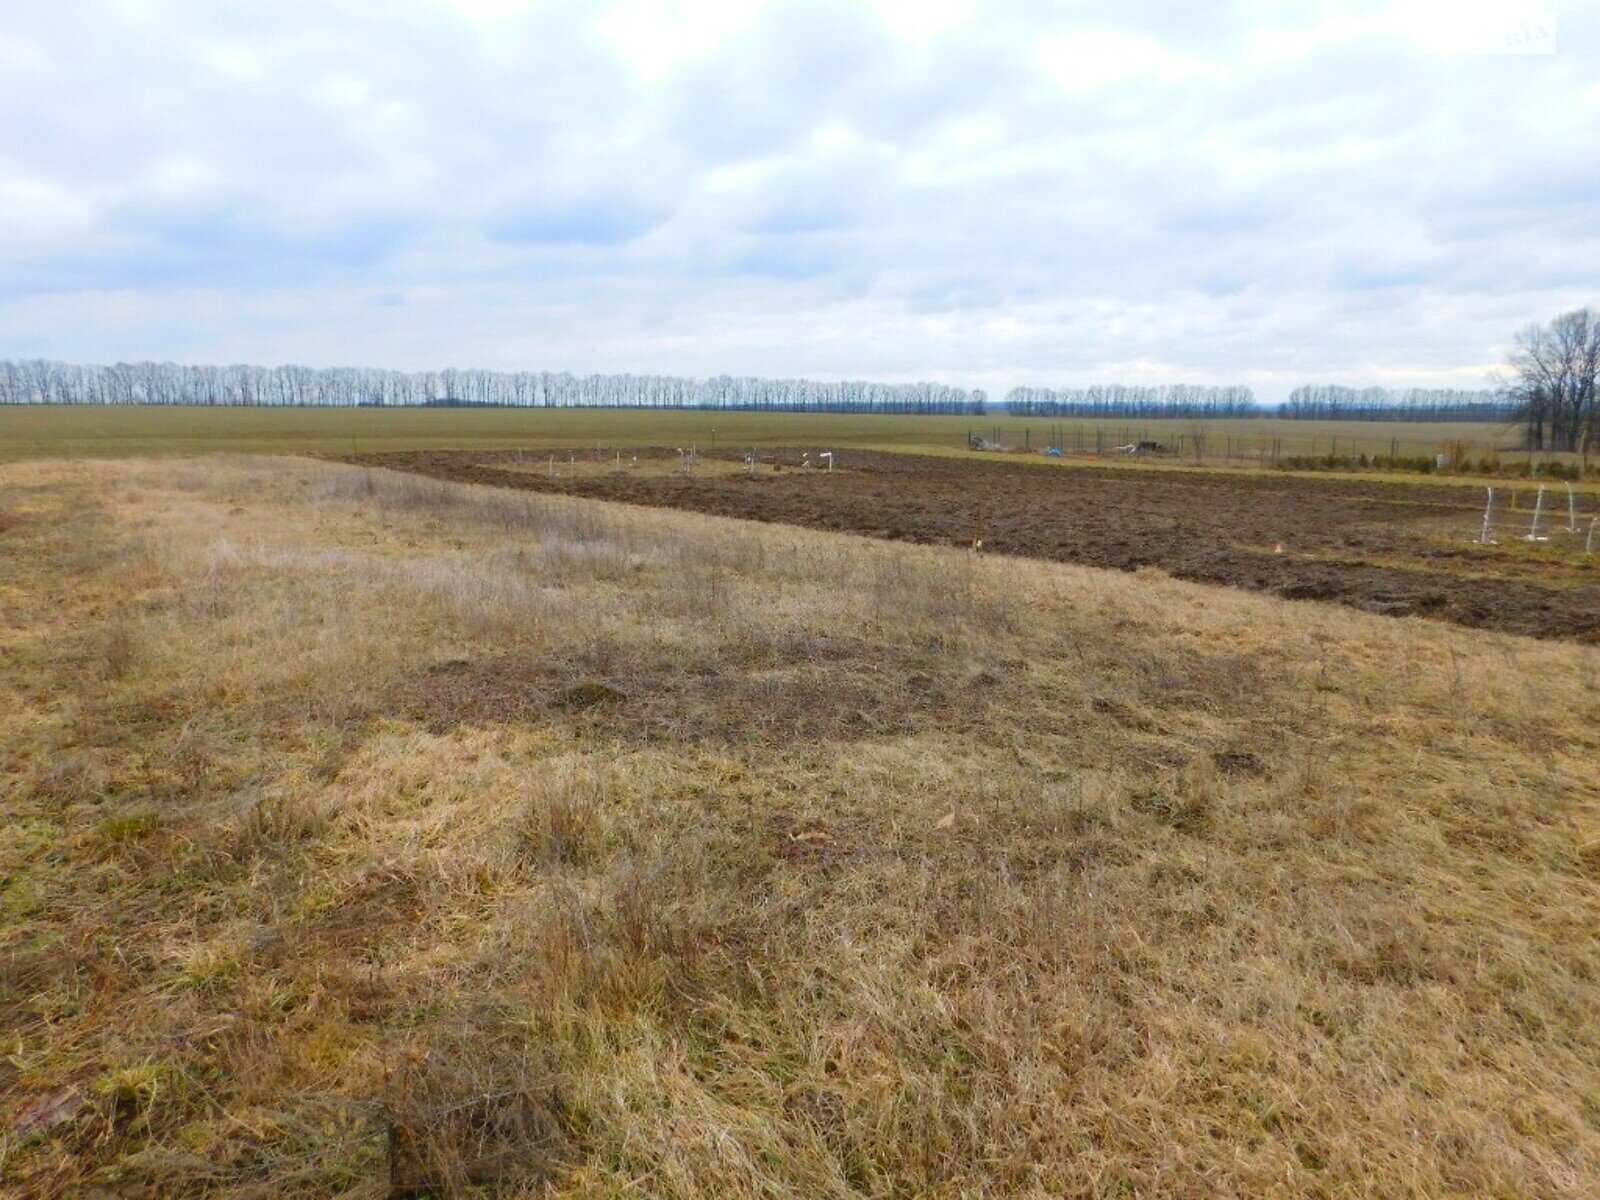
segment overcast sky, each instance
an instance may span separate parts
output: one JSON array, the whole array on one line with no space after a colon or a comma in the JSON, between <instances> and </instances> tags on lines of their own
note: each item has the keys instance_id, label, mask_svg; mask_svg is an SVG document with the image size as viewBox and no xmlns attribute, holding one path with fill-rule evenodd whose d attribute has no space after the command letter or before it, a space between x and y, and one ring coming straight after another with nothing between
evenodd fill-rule
<instances>
[{"instance_id":1,"label":"overcast sky","mask_svg":"<svg viewBox=\"0 0 1600 1200\"><path fill-rule=\"evenodd\" d=\"M441 367L940 380L1002 392L1014 383L1248 382L1269 400L1301 381L1478 386L1518 326L1600 298L1600 3L1119 0L1110 4L907 0L777 0L771 3L539 0L6 0L0 8L0 357Z\"/></svg>"}]
</instances>

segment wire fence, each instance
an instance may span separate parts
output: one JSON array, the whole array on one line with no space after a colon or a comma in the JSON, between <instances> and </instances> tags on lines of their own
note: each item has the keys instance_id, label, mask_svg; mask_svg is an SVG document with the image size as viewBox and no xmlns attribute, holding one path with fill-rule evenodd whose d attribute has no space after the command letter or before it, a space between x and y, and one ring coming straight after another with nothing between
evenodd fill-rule
<instances>
[{"instance_id":1,"label":"wire fence","mask_svg":"<svg viewBox=\"0 0 1600 1200\"><path fill-rule=\"evenodd\" d=\"M1090 458L1123 457L1192 464L1301 469L1385 469L1467 474L1539 472L1575 478L1589 465L1584 457L1574 453L1526 449L1518 432L1468 426L1454 436L1404 436L1368 431L1335 432L1285 429L1282 422L1260 431L1225 431L1146 424L1073 422L1042 424L1042 423L969 425L964 443L969 449L1050 453Z\"/></svg>"}]
</instances>

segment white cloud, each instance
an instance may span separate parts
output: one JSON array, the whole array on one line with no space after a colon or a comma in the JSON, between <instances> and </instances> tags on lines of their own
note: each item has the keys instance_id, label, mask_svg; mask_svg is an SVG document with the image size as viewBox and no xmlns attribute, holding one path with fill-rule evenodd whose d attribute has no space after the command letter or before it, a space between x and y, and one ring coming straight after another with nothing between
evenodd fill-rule
<instances>
[{"instance_id":1,"label":"white cloud","mask_svg":"<svg viewBox=\"0 0 1600 1200\"><path fill-rule=\"evenodd\" d=\"M0 245L15 249L27 246L50 246L55 239L81 236L92 227L94 208L84 196L50 181L16 173L6 164L0 161Z\"/></svg>"},{"instance_id":2,"label":"white cloud","mask_svg":"<svg viewBox=\"0 0 1600 1200\"><path fill-rule=\"evenodd\" d=\"M973 19L977 7L974 0L869 0L870 5L888 30L897 37L916 46L924 46L936 38L959 29Z\"/></svg>"},{"instance_id":3,"label":"white cloud","mask_svg":"<svg viewBox=\"0 0 1600 1200\"><path fill-rule=\"evenodd\" d=\"M762 0L628 0L610 7L596 22L596 26L631 66L638 77L648 83L658 83L682 63L713 55L725 40L755 23L766 5Z\"/></svg>"},{"instance_id":4,"label":"white cloud","mask_svg":"<svg viewBox=\"0 0 1600 1200\"><path fill-rule=\"evenodd\" d=\"M1543 0L1385 0L1379 3L1300 23L1271 24L1255 30L1250 39L1251 55L1256 62L1291 62L1321 50L1366 41L1389 40L1405 43L1421 53L1439 57L1552 54L1556 51L1556 16Z\"/></svg>"},{"instance_id":5,"label":"white cloud","mask_svg":"<svg viewBox=\"0 0 1600 1200\"><path fill-rule=\"evenodd\" d=\"M101 0L94 22L51 0L9 0L0 67L25 83L0 92L0 356L347 362L939 378L991 387L1130 376L1253 381L1273 395L1305 377L1460 383L1493 359L1511 330L1572 304L1600 302L1588 265L1600 257L1600 97L1584 47L1600 40L1600 9L1563 9L1560 53L1522 59L1472 49L1527 18L1517 5L1278 2L1204 10L1186 0L1075 6L1082 29L1062 28L1058 5L819 0L722 3L657 0L250 0L201 7L168 0Z\"/></svg>"},{"instance_id":6,"label":"white cloud","mask_svg":"<svg viewBox=\"0 0 1600 1200\"><path fill-rule=\"evenodd\" d=\"M475 21L494 24L520 16L537 5L538 0L437 0L445 7L455 10Z\"/></svg>"},{"instance_id":7,"label":"white cloud","mask_svg":"<svg viewBox=\"0 0 1600 1200\"><path fill-rule=\"evenodd\" d=\"M1035 59L1058 85L1070 91L1092 91L1139 79L1169 84L1206 73L1212 69L1202 60L1172 53L1150 38L1112 29L1083 29L1057 34L1042 41L1035 52Z\"/></svg>"},{"instance_id":8,"label":"white cloud","mask_svg":"<svg viewBox=\"0 0 1600 1200\"><path fill-rule=\"evenodd\" d=\"M258 53L245 43L222 43L206 47L201 57L219 74L249 81L261 80L267 68Z\"/></svg>"},{"instance_id":9,"label":"white cloud","mask_svg":"<svg viewBox=\"0 0 1600 1200\"><path fill-rule=\"evenodd\" d=\"M1548 6L1535 0L1399 0L1379 18L1379 29L1410 40L1421 52L1442 56L1547 53L1555 53L1555 20Z\"/></svg>"},{"instance_id":10,"label":"white cloud","mask_svg":"<svg viewBox=\"0 0 1600 1200\"><path fill-rule=\"evenodd\" d=\"M12 37L0 32L0 71L9 76L40 74L49 69L50 63L49 57L37 42Z\"/></svg>"}]
</instances>

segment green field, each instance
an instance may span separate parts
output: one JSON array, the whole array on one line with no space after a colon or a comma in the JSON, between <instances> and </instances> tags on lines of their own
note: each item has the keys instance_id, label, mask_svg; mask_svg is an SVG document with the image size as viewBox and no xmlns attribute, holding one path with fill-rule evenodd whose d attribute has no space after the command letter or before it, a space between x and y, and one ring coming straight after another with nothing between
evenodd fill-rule
<instances>
[{"instance_id":1,"label":"green field","mask_svg":"<svg viewBox=\"0 0 1600 1200\"><path fill-rule=\"evenodd\" d=\"M1369 454L1433 455L1452 440L1465 441L1474 460L1498 446L1503 457L1515 457L1516 431L1498 425L1280 421L1276 419L1109 421L1006 418L1003 414L980 417L592 409L391 409L0 406L0 460L54 457L116 457L223 452L280 453L482 448L675 445L724 446L826 445L943 453L964 451L970 433L1037 450L1063 437L1067 448L1091 452L1143 437L1185 447L1185 458L1192 460L1195 435L1202 434L1205 462L1254 465L1276 450L1280 455Z\"/></svg>"}]
</instances>

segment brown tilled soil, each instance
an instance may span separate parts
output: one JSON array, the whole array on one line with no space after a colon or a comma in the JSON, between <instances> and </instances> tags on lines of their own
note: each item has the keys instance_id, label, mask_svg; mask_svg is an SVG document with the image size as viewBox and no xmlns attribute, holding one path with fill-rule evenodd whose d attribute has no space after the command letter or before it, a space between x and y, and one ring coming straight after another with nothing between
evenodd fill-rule
<instances>
[{"instance_id":1,"label":"brown tilled soil","mask_svg":"<svg viewBox=\"0 0 1600 1200\"><path fill-rule=\"evenodd\" d=\"M1422 616L1527 635L1600 642L1600 567L1576 553L1581 540L1561 532L1562 521L1545 521L1553 540L1533 547L1516 537L1527 528L1528 513L1502 512L1501 547L1477 547L1483 488L1173 470L1162 471L930 457L863 451L844 452L837 471L798 470L799 451L764 460L754 476L713 463L690 477L655 469L613 471L600 464L560 464L555 478L508 455L479 452L372 453L344 460L435 477L930 543L968 545L981 527L985 551L1131 570L1153 566L1178 577L1269 591L1289 598L1331 600L1379 613Z\"/></svg>"}]
</instances>

